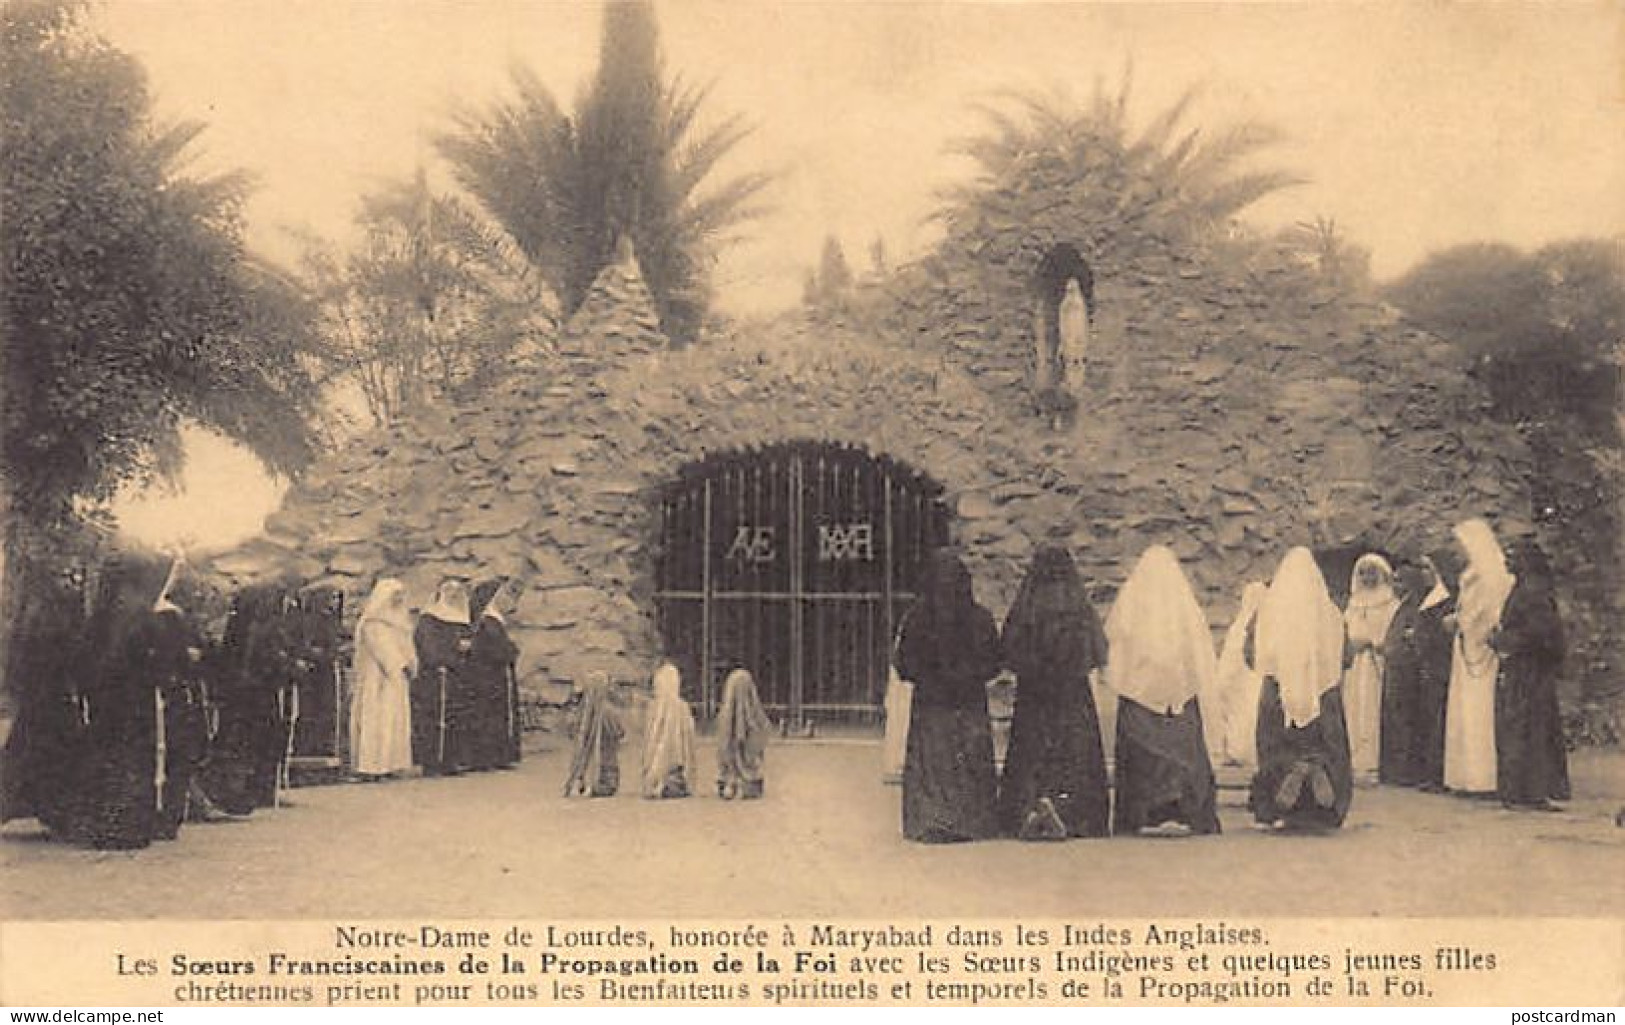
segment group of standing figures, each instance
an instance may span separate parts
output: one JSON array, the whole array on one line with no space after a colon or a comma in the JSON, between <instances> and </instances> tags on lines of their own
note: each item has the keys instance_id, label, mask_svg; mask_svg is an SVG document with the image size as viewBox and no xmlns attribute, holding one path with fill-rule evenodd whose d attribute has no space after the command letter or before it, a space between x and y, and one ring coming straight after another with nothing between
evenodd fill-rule
<instances>
[{"instance_id":1,"label":"group of standing figures","mask_svg":"<svg viewBox=\"0 0 1625 1025\"><path fill-rule=\"evenodd\" d=\"M102 566L89 596L64 581L39 598L26 630L20 632L11 668L23 682L21 708L6 747L4 818L36 817L56 837L102 849L132 849L177 836L184 822L244 816L279 803L299 715L300 694L331 692L339 646L340 595L328 590L295 591L275 586L249 588L236 595L218 643L207 636L180 583L182 563L123 555Z\"/></svg>"},{"instance_id":2,"label":"group of standing figures","mask_svg":"<svg viewBox=\"0 0 1625 1025\"><path fill-rule=\"evenodd\" d=\"M350 716L351 763L354 773L363 780L380 780L417 767L430 776L513 767L520 762L522 722L515 668L519 650L509 636L501 606L508 591L504 580L485 581L470 590L458 580L443 581L432 603L413 619L401 580L387 578L377 581L357 623Z\"/></svg>"},{"instance_id":3,"label":"group of standing figures","mask_svg":"<svg viewBox=\"0 0 1625 1025\"><path fill-rule=\"evenodd\" d=\"M1511 808L1547 808L1570 795L1556 691L1564 647L1547 565L1533 544L1517 549L1512 568L1486 522L1471 519L1454 528L1454 547L1393 569L1386 558L1370 552L1355 562L1347 608L1337 608L1314 556L1304 547L1287 552L1269 585L1249 584L1218 659L1207 620L1172 550L1158 545L1143 552L1101 625L1068 551L1055 545L1039 549L1001 630L973 597L970 574L952 551L937 551L900 636L896 669L911 686L902 776L904 835L921 842L950 842L1007 836L1036 840L1132 834L1186 835L1219 833L1214 761L1253 766L1248 806L1259 829L1335 830L1348 814L1357 780L1500 798ZM985 683L1006 670L1016 675L1016 703L1003 775L996 773Z\"/></svg>"}]
</instances>

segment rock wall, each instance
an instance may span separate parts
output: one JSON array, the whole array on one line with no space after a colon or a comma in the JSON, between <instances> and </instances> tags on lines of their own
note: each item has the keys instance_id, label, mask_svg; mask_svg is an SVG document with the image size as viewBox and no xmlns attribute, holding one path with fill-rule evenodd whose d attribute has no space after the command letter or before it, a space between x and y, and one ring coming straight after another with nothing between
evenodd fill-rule
<instances>
[{"instance_id":1,"label":"rock wall","mask_svg":"<svg viewBox=\"0 0 1625 1025\"><path fill-rule=\"evenodd\" d=\"M503 573L527 585L510 625L523 650L519 674L527 690L558 698L590 668L603 668L622 681L642 680L660 649L653 618L653 542L660 490L683 465L713 452L806 437L849 443L901 460L946 486L984 600L1001 612L1011 599L1035 541L1078 521L1079 492L1053 464L1058 451L958 370L928 352L876 345L848 334L781 320L726 342L676 351L665 345L635 265L607 269L553 352L515 364L497 389L423 410L313 468L267 521L265 537L214 562L215 569L240 581L281 575L337 586L359 600L380 575L400 575L421 603L444 576L476 580Z\"/></svg>"}]
</instances>

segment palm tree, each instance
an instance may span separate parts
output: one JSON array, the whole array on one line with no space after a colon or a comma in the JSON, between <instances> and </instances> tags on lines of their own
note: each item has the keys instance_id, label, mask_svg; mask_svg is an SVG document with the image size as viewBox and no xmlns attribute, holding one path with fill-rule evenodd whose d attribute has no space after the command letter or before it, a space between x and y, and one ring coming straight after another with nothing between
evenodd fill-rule
<instances>
[{"instance_id":1,"label":"palm tree","mask_svg":"<svg viewBox=\"0 0 1625 1025\"><path fill-rule=\"evenodd\" d=\"M1135 135L1128 120L1133 70L1128 69L1114 92L1097 79L1089 101L1081 105L1060 91L1003 93L977 109L989 124L985 132L957 142L954 151L973 160L977 172L971 182L945 190L939 216L952 225L967 226L979 217L1030 201L1034 195L1068 194L1090 201L1088 207L1122 222L1151 216L1183 234L1203 233L1222 226L1254 202L1282 188L1303 183L1303 178L1279 170L1248 168L1249 161L1282 138L1276 130L1248 121L1211 134L1185 124L1200 91L1191 88ZM1079 193L1109 185L1110 195L1081 196Z\"/></svg>"},{"instance_id":2,"label":"palm tree","mask_svg":"<svg viewBox=\"0 0 1625 1025\"><path fill-rule=\"evenodd\" d=\"M772 178L762 173L745 174L705 189L719 165L751 130L736 116L701 130L698 117L709 90L674 79L664 82L652 6L642 1L606 5L603 44L597 76L570 116L531 70L520 67L511 72L515 96L485 108L462 110L436 144L458 181L515 240L557 294L566 317L580 305L597 274L614 259L620 235L631 237L667 334L680 343L694 338L707 307L710 254L732 229L761 212L755 203Z\"/></svg>"}]
</instances>

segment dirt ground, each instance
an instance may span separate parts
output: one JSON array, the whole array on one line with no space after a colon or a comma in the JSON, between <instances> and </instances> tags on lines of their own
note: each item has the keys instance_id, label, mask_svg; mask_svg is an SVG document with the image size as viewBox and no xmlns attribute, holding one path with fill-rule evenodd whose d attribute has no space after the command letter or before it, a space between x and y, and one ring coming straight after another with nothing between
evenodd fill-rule
<instances>
[{"instance_id":1,"label":"dirt ground","mask_svg":"<svg viewBox=\"0 0 1625 1025\"><path fill-rule=\"evenodd\" d=\"M1612 819L1625 797L1625 754L1592 752L1574 758L1576 799L1562 814L1511 813L1494 804L1388 789L1360 789L1345 829L1324 838L1265 835L1248 828L1244 791L1228 784L1221 793L1222 836L1178 839L1129 838L1034 845L1005 840L937 848L904 843L899 833L900 788L880 783L878 742L859 738L781 742L769 751L768 797L761 802L725 802L708 795L677 801L563 799L558 795L567 755L543 744L517 770L456 778L306 787L291 792L291 806L242 821L189 825L178 840L138 852L92 852L50 842L31 823L10 823L0 835L0 905L7 919L521 918L862 918L1047 916L1625 916L1625 889L1615 885L1625 861L1625 833Z\"/></svg>"}]
</instances>

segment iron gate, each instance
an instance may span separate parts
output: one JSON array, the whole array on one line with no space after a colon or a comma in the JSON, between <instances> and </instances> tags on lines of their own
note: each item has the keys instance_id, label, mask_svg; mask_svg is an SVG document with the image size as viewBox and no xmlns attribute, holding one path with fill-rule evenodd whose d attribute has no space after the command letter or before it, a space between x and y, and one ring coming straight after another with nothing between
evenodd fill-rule
<instances>
[{"instance_id":1,"label":"iron gate","mask_svg":"<svg viewBox=\"0 0 1625 1025\"><path fill-rule=\"evenodd\" d=\"M947 540L948 515L940 486L900 463L852 447L806 442L729 452L688 465L663 494L657 584L658 622L667 653L683 671L686 695L706 719L713 716L723 677L733 666L747 667L757 679L764 703L782 720L797 725L809 720L873 721L882 702L892 640L928 551Z\"/></svg>"}]
</instances>

